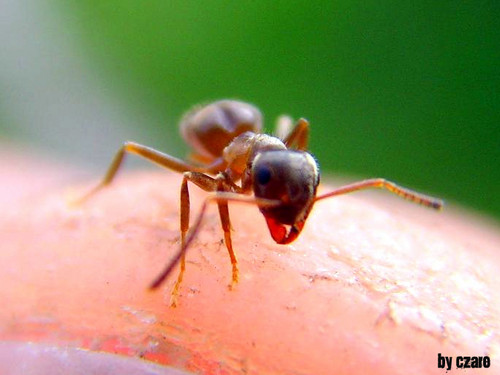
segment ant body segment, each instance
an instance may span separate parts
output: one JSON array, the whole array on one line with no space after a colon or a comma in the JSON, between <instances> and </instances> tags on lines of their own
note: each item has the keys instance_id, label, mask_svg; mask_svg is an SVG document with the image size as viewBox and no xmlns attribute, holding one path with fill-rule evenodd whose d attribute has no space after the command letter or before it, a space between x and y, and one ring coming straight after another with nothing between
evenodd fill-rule
<instances>
[{"instance_id":1,"label":"ant body segment","mask_svg":"<svg viewBox=\"0 0 500 375\"><path fill-rule=\"evenodd\" d=\"M125 142L116 155L101 183L86 195L82 201L112 182L127 153L135 154L161 166L183 174L180 192L180 222L181 242L180 249L164 270L151 284L150 289L158 288L180 261L180 271L172 293L172 303L174 307L185 269L185 254L188 247L197 234L208 203L217 202L225 242L232 265L232 285L238 282L237 260L232 247L228 201L236 201L257 205L266 220L271 236L276 243L288 244L298 237L313 206L318 200L369 188L383 188L413 202L439 210L444 205L441 200L414 192L381 178L370 179L343 186L323 195L315 196L321 176L316 161L307 151L309 123L301 117L290 130L290 118L281 118L278 124L287 133L282 139L262 133L262 115L257 108L247 103L230 100L221 100L205 106L194 108L185 115L180 124L180 130L183 137L193 150L190 162L181 160L148 147L132 142ZM190 212L189 182L211 193L205 200L189 234Z\"/></svg>"}]
</instances>

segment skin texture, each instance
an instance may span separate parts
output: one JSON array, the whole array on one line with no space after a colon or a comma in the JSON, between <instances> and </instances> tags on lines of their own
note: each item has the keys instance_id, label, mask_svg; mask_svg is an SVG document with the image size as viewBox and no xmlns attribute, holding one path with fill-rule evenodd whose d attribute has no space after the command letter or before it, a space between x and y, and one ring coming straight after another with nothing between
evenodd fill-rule
<instances>
[{"instance_id":1,"label":"skin texture","mask_svg":"<svg viewBox=\"0 0 500 375\"><path fill-rule=\"evenodd\" d=\"M179 195L181 175L163 171L121 172L116 182L77 208L67 203L91 189L97 179L78 184L70 182L74 170L7 152L0 159L2 215L0 221L2 245L0 287L0 339L88 349L146 359L198 374L442 374L445 370L437 368L437 355L490 355L491 368L477 370L477 374L499 373L500 333L500 282L499 227L448 206L441 213L413 205L387 193L360 193L317 202L299 239L289 245L277 245L271 239L264 220L256 207L231 203L233 244L238 260L241 281L230 292L231 268L215 205L210 208L200 233L189 252L177 309L169 308L170 292L177 275L172 275L158 291L150 292L147 287L179 246ZM206 193L192 187L192 222ZM321 185L320 192L328 192L329 186Z\"/></svg>"}]
</instances>

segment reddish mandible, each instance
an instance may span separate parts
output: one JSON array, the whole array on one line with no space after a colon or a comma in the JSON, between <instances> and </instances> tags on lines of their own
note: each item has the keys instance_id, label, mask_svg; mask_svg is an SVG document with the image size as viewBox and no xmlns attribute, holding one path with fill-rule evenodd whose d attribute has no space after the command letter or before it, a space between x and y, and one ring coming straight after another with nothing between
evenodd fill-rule
<instances>
[{"instance_id":1,"label":"reddish mandible","mask_svg":"<svg viewBox=\"0 0 500 375\"><path fill-rule=\"evenodd\" d=\"M238 282L237 260L232 247L228 201L236 201L257 205L266 220L272 238L279 244L288 244L298 237L314 204L319 200L368 188L383 188L413 202L439 210L444 205L441 200L406 189L382 178L368 179L341 187L320 196L315 195L321 176L316 161L307 150L309 129L309 122L301 117L294 126L290 118L281 116L276 127L283 133L282 139L262 133L262 116L259 110L251 104L233 100L221 100L205 106L195 107L185 115L180 124L180 130L185 140L193 149L189 161L184 161L146 146L131 142L125 142L116 155L102 182L86 195L85 199L112 182L127 153L135 154L161 166L183 174L180 192L180 221L181 243L179 250L163 271L151 284L150 289L158 288L180 261L180 271L172 293L172 305L175 305L185 269L185 253L198 232L209 202L217 202L225 242L232 264L232 285ZM193 183L210 194L205 200L189 234L190 206L188 182Z\"/></svg>"}]
</instances>

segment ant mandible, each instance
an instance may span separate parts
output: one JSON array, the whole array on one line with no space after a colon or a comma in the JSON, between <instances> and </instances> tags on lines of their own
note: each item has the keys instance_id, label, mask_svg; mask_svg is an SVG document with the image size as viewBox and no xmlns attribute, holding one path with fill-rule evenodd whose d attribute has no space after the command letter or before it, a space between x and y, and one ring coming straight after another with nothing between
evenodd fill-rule
<instances>
[{"instance_id":1,"label":"ant mandible","mask_svg":"<svg viewBox=\"0 0 500 375\"><path fill-rule=\"evenodd\" d=\"M257 205L266 220L272 238L279 244L288 244L298 237L313 206L319 200L368 188L383 188L413 202L439 210L444 205L441 200L414 192L381 178L368 179L341 187L316 197L320 176L318 165L307 149L309 129L309 122L301 117L282 139L262 133L262 115L256 107L247 103L231 100L221 100L211 104L190 110L181 121L180 130L184 139L192 148L191 161L184 161L151 148L132 142L125 142L116 155L102 182L86 195L85 199L112 182L127 153L136 154L161 166L183 174L180 192L180 222L181 242L180 249L164 270L150 285L150 289L157 289L180 261L180 271L172 293L172 303L174 307L185 269L185 253L199 229L208 204L213 201L217 203L225 241L232 265L232 285L238 282L237 260L232 246L228 202L235 201ZM204 202L191 230L188 235L190 216L189 181L211 194ZM291 120L283 116L277 127L290 128Z\"/></svg>"}]
</instances>

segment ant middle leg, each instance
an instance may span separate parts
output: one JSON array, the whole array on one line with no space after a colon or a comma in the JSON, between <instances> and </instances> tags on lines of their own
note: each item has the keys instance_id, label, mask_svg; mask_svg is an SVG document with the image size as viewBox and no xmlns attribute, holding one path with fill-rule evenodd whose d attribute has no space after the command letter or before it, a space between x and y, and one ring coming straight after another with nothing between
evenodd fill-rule
<instances>
[{"instance_id":1,"label":"ant middle leg","mask_svg":"<svg viewBox=\"0 0 500 375\"><path fill-rule=\"evenodd\" d=\"M83 202L103 188L112 182L123 163L126 153L134 154L142 157L149 161L154 163L162 167L178 172L193 171L210 173L219 170L224 167L222 158L215 159L211 164L204 167L197 166L159 151L150 147L133 142L127 141L122 146L116 154L104 177L101 182L84 196L78 200L78 203Z\"/></svg>"},{"instance_id":2,"label":"ant middle leg","mask_svg":"<svg viewBox=\"0 0 500 375\"><path fill-rule=\"evenodd\" d=\"M288 149L294 145L296 145L296 150L306 151L308 147L309 127L309 123L305 118L300 118L295 125L295 126L287 135L284 139L284 143Z\"/></svg>"}]
</instances>

